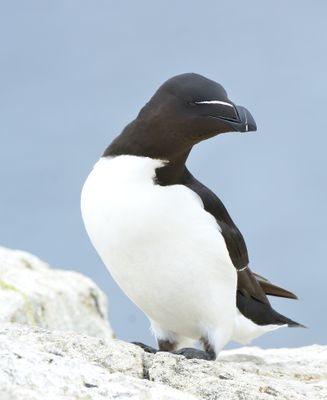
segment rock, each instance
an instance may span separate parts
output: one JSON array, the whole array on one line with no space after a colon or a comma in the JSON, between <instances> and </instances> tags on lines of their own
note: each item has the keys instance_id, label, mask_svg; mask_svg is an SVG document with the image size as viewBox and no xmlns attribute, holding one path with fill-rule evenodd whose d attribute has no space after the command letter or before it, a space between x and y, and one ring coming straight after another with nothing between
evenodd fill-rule
<instances>
[{"instance_id":1,"label":"rock","mask_svg":"<svg viewBox=\"0 0 327 400\"><path fill-rule=\"evenodd\" d=\"M182 357L173 357L166 353L158 353L155 357L147 356L147 364L149 380L160 382L180 390L197 396L202 399L244 399L266 400L275 398L279 400L327 399L327 346L315 345L301 348L264 350L254 347L222 352L217 361L211 363L198 360L186 360Z\"/></svg>"},{"instance_id":2,"label":"rock","mask_svg":"<svg viewBox=\"0 0 327 400\"><path fill-rule=\"evenodd\" d=\"M107 312L106 297L95 284L92 280L76 272L57 270L53 269L36 257L28 253L20 251L15 251L0 247L0 322L15 322L23 324L40 326L52 330L73 331L99 337L113 337L112 331L107 320Z\"/></svg>"},{"instance_id":3,"label":"rock","mask_svg":"<svg viewBox=\"0 0 327 400\"><path fill-rule=\"evenodd\" d=\"M223 352L217 361L213 362L196 360L187 360L183 357L160 352L155 355L145 353L139 347L114 339L104 339L68 332L51 332L38 327L13 324L1 324L0 329L0 400L80 400L137 399L218 400L266 400L271 399L318 400L327 399L327 346L312 346L295 349L264 350L256 348L244 348L237 350Z\"/></svg>"},{"instance_id":4,"label":"rock","mask_svg":"<svg viewBox=\"0 0 327 400\"><path fill-rule=\"evenodd\" d=\"M144 379L143 351L134 345L115 340L108 340L68 333L50 332L40 328L11 324L0 326L0 400L93 400L124 399L137 400L141 399L158 400L197 400L193 396L161 384Z\"/></svg>"}]
</instances>

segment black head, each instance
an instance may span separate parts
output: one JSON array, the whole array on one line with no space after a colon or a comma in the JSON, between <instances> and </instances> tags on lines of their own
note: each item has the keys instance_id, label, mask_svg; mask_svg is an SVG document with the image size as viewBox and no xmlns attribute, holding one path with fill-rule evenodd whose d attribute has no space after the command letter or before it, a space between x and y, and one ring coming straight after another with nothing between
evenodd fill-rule
<instances>
[{"instance_id":1,"label":"black head","mask_svg":"<svg viewBox=\"0 0 327 400\"><path fill-rule=\"evenodd\" d=\"M243 132L256 130L256 125L249 111L242 107L236 105L228 99L227 94L223 87L219 84L200 75L192 73L188 73L172 77L161 86L150 100L142 109L136 119L126 127L120 136L109 146L104 155L132 154L164 159L171 161L189 152L196 143L222 133L234 131Z\"/></svg>"}]
</instances>

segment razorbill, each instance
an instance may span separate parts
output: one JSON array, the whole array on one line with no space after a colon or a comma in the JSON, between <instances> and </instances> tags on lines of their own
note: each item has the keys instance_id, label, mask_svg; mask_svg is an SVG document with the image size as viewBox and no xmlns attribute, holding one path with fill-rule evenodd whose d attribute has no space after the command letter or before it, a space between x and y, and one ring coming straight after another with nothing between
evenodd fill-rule
<instances>
[{"instance_id":1,"label":"razorbill","mask_svg":"<svg viewBox=\"0 0 327 400\"><path fill-rule=\"evenodd\" d=\"M160 351L170 351L187 357L213 360L226 343L232 339L243 344L268 331L284 326L301 326L275 311L271 306L266 295L290 298L297 298L294 294L274 285L250 270L247 249L242 235L232 220L223 204L213 192L193 177L185 165L188 156L194 145L202 141L226 132L247 132L256 130L255 121L248 110L233 103L221 85L198 74L188 73L169 78L157 91L136 117L109 146L94 167L83 187L81 199L81 209L86 230L96 250L113 277L130 299L148 316ZM203 344L204 351L182 346L196 340ZM138 344L148 351L156 351L149 346Z\"/></svg>"}]
</instances>

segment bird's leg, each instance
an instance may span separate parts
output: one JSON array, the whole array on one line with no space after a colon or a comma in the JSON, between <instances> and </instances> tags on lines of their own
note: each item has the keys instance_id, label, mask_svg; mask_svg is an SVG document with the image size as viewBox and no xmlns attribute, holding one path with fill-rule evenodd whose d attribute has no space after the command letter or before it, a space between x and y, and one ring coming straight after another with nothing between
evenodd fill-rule
<instances>
[{"instance_id":1,"label":"bird's leg","mask_svg":"<svg viewBox=\"0 0 327 400\"><path fill-rule=\"evenodd\" d=\"M178 344L177 342L173 342L168 340L158 340L158 343L159 351L172 352L176 349Z\"/></svg>"},{"instance_id":2,"label":"bird's leg","mask_svg":"<svg viewBox=\"0 0 327 400\"><path fill-rule=\"evenodd\" d=\"M173 354L179 355L183 355L185 358L190 359L214 360L216 359L216 354L213 348L210 344L207 339L200 338L205 350L200 350L193 348L188 347L177 350L178 342L172 342L168 340L158 340L158 344L159 350L145 344L137 342L132 343L142 348L146 352L154 354L158 352L158 351L169 352Z\"/></svg>"},{"instance_id":3,"label":"bird's leg","mask_svg":"<svg viewBox=\"0 0 327 400\"><path fill-rule=\"evenodd\" d=\"M177 336L173 333L163 328L156 322L150 319L151 325L151 329L154 334L156 338L159 350L152 347L139 342L134 342L132 343L142 348L146 352L154 354L159 351L163 351L168 352L175 350L177 348L178 344Z\"/></svg>"},{"instance_id":4,"label":"bird's leg","mask_svg":"<svg viewBox=\"0 0 327 400\"><path fill-rule=\"evenodd\" d=\"M210 355L211 359L211 360L215 360L217 355L215 350L213 346L211 344L207 338L203 337L200 340L200 341L202 344L206 353Z\"/></svg>"},{"instance_id":5,"label":"bird's leg","mask_svg":"<svg viewBox=\"0 0 327 400\"><path fill-rule=\"evenodd\" d=\"M188 359L200 359L205 360L212 361L216 359L216 353L213 347L206 338L201 338L200 341L203 344L204 350L200 350L193 348L183 348L176 351L172 351L173 354L182 355Z\"/></svg>"},{"instance_id":6,"label":"bird's leg","mask_svg":"<svg viewBox=\"0 0 327 400\"><path fill-rule=\"evenodd\" d=\"M211 344L206 335L201 338L200 340L205 350L200 350L190 347L185 347L177 350L179 345L184 342L184 345L190 345L193 341L193 340L178 335L161 327L159 324L152 320L151 321L151 328L157 340L159 350L157 350L150 346L144 345L146 344L136 342L135 344L142 348L146 352L154 354L160 351L167 352L178 355L182 355L188 359L216 360L216 354L215 347Z\"/></svg>"}]
</instances>

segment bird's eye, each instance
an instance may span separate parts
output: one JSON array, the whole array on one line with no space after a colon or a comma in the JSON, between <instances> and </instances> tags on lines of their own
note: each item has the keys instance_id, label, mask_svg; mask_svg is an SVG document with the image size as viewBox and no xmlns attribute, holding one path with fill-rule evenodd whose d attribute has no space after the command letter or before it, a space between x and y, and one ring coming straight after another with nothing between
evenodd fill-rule
<instances>
[{"instance_id":1,"label":"bird's eye","mask_svg":"<svg viewBox=\"0 0 327 400\"><path fill-rule=\"evenodd\" d=\"M223 117L228 118L232 120L239 120L239 116L237 111L234 105L230 103L218 100L207 100L203 101L195 101L194 104L199 105L208 105L215 106L219 107Z\"/></svg>"}]
</instances>

